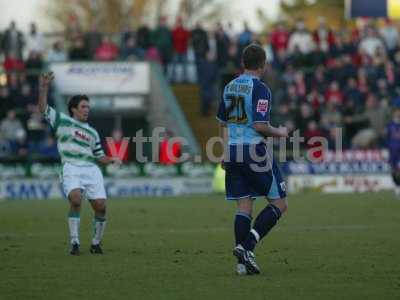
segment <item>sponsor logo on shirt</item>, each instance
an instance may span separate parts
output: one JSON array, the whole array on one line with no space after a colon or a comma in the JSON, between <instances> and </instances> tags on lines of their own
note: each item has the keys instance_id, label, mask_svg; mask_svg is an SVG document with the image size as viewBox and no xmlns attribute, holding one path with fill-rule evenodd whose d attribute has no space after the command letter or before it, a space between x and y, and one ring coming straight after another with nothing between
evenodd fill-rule
<instances>
[{"instance_id":1,"label":"sponsor logo on shirt","mask_svg":"<svg viewBox=\"0 0 400 300\"><path fill-rule=\"evenodd\" d=\"M268 111L268 100L264 99L259 99L257 103L257 113L261 113L264 116Z\"/></svg>"},{"instance_id":2,"label":"sponsor logo on shirt","mask_svg":"<svg viewBox=\"0 0 400 300\"><path fill-rule=\"evenodd\" d=\"M76 130L75 133L75 137L77 137L88 142L90 142L90 138L83 133Z\"/></svg>"}]
</instances>

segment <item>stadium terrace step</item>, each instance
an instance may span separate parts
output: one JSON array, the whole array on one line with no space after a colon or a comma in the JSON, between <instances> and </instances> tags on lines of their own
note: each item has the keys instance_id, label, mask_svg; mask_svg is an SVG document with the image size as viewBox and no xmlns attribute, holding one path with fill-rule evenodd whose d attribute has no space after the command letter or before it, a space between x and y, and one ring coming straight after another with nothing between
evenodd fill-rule
<instances>
[{"instance_id":1,"label":"stadium terrace step","mask_svg":"<svg viewBox=\"0 0 400 300\"><path fill-rule=\"evenodd\" d=\"M219 134L218 127L218 123L215 118L215 114L214 111L207 117L202 116L200 111L201 101L199 93L199 86L195 84L178 84L171 87L190 125L201 148L203 157L204 159L206 156L206 146L207 142L210 138ZM218 145L215 149L214 153L219 155L223 149Z\"/></svg>"}]
</instances>

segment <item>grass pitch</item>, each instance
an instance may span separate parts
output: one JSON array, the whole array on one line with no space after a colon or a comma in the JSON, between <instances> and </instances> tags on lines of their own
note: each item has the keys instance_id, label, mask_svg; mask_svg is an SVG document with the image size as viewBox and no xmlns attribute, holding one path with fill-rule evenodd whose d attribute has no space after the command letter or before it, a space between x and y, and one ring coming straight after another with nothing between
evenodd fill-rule
<instances>
[{"instance_id":1,"label":"grass pitch","mask_svg":"<svg viewBox=\"0 0 400 300\"><path fill-rule=\"evenodd\" d=\"M84 206L81 221L81 257L68 256L67 227L67 202L58 200L48 201L10 201L0 202L0 299L150 299L400 299L400 202L389 193L348 195L329 195L313 194L293 195L289 200L289 212L259 246L256 252L262 275L239 277L234 274L235 261L231 253L233 242L232 224L235 205L219 196L203 196L175 198L108 200L108 223L104 243L105 256L92 256L88 251L91 234L91 210L87 202ZM266 204L263 200L257 200L257 212Z\"/></svg>"}]
</instances>

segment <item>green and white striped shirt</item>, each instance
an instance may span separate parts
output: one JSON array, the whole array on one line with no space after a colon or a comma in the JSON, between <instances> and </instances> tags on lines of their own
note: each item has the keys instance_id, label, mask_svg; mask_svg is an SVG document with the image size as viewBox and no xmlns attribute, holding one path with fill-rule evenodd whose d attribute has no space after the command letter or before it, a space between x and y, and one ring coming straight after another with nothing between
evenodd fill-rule
<instances>
[{"instance_id":1,"label":"green and white striped shirt","mask_svg":"<svg viewBox=\"0 0 400 300\"><path fill-rule=\"evenodd\" d=\"M68 162L75 165L84 166L95 164L96 160L97 159L105 156L97 131L86 123L80 122L63 113L58 112L48 105L46 111L44 114L45 119L49 122L55 133L57 140L58 151L59 151L61 157L62 163Z\"/></svg>"}]
</instances>

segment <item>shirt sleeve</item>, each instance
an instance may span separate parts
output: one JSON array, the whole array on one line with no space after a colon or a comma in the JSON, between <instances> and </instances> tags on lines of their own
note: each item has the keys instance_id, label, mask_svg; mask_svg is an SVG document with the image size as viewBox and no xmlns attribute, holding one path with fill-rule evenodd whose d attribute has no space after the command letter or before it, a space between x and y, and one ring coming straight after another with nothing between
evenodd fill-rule
<instances>
[{"instance_id":1,"label":"shirt sleeve","mask_svg":"<svg viewBox=\"0 0 400 300\"><path fill-rule=\"evenodd\" d=\"M253 88L252 103L252 107L253 123L258 122L269 122L270 120L271 98L271 94L268 88L262 84L258 84Z\"/></svg>"},{"instance_id":2,"label":"shirt sleeve","mask_svg":"<svg viewBox=\"0 0 400 300\"><path fill-rule=\"evenodd\" d=\"M105 155L100 139L99 135L96 131L96 135L95 144L93 149L93 153L96 158L100 158L105 156Z\"/></svg>"},{"instance_id":3,"label":"shirt sleeve","mask_svg":"<svg viewBox=\"0 0 400 300\"><path fill-rule=\"evenodd\" d=\"M227 117L226 113L225 104L224 100L222 99L219 105L218 112L216 117L217 119L218 120L223 123L227 122Z\"/></svg>"},{"instance_id":4,"label":"shirt sleeve","mask_svg":"<svg viewBox=\"0 0 400 300\"><path fill-rule=\"evenodd\" d=\"M43 115L46 121L50 124L52 128L56 129L58 125L60 117L60 113L55 110L55 109L48 105Z\"/></svg>"}]
</instances>

